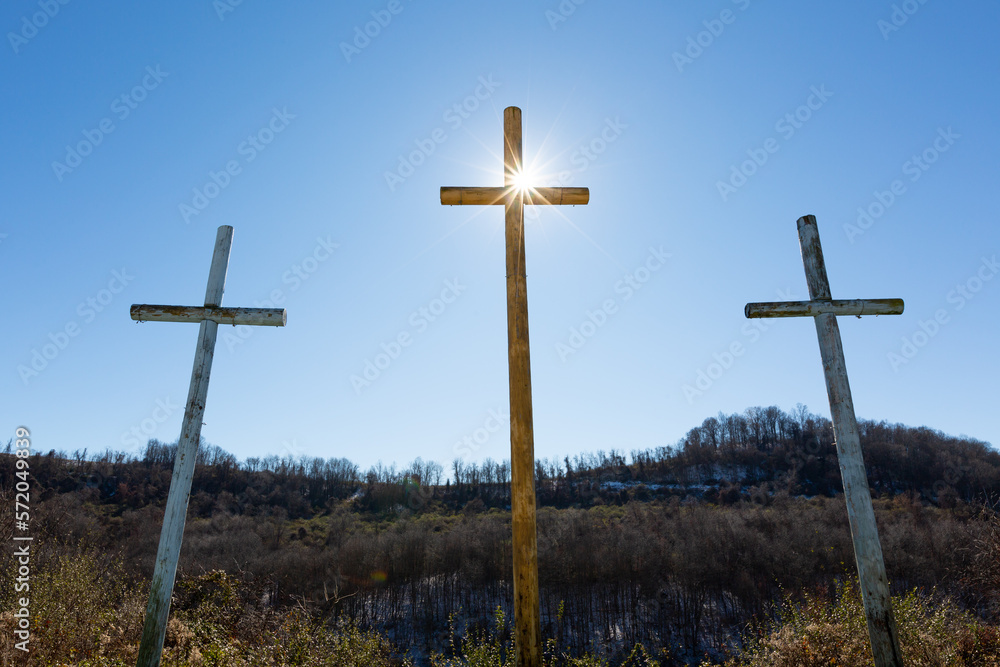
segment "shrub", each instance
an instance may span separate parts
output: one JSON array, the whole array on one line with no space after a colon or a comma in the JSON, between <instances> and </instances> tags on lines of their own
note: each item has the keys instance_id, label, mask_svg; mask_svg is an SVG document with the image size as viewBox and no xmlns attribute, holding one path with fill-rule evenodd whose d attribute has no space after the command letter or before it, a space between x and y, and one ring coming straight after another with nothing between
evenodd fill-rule
<instances>
[{"instance_id":1,"label":"shrub","mask_svg":"<svg viewBox=\"0 0 1000 667\"><path fill-rule=\"evenodd\" d=\"M495 610L492 629L471 630L464 639L456 636L453 617L450 621L451 636L450 645L452 657L436 654L431 656L431 667L514 667L516 663L515 645L513 637L508 629L503 611L499 607ZM609 660L592 655L572 656L560 652L556 639L549 639L544 648L543 667L609 667ZM660 667L660 663L654 659L642 645L637 644L626 658L617 665L621 667Z\"/></svg>"},{"instance_id":2,"label":"shrub","mask_svg":"<svg viewBox=\"0 0 1000 667\"><path fill-rule=\"evenodd\" d=\"M873 665L858 581L854 579L838 585L832 599L826 593L807 594L798 602L786 599L771 630L763 636L750 640L744 654L725 663L730 667L866 667ZM892 599L903 657L907 665L918 667L987 667L1000 665L1000 639L995 628L984 626L948 598L938 599L913 591Z\"/></svg>"},{"instance_id":3,"label":"shrub","mask_svg":"<svg viewBox=\"0 0 1000 667\"><path fill-rule=\"evenodd\" d=\"M16 608L15 599L25 593L15 593L12 586L0 590L0 606L5 612L0 623L2 664L43 665L69 663L112 665L134 663L136 652L131 644L141 630L144 608L144 593L126 580L119 560L104 564L89 552L73 554L63 554L50 559L45 568L32 572L28 594L30 601L31 635L27 653L14 648L12 609Z\"/></svg>"},{"instance_id":4,"label":"shrub","mask_svg":"<svg viewBox=\"0 0 1000 667\"><path fill-rule=\"evenodd\" d=\"M383 636L349 625L329 626L302 607L283 612L264 609L247 601L261 599L247 584L218 570L178 581L161 663L165 667L282 667L300 665L323 667L395 667L406 664L393 656L393 647ZM30 582L31 637L27 654L14 647L15 595L13 585L0 587L0 665L71 665L75 667L130 667L135 664L144 617L147 588L128 583L119 561L104 563L90 552L57 555L39 562ZM0 564L11 568L9 554L3 554L8 562Z\"/></svg>"}]
</instances>

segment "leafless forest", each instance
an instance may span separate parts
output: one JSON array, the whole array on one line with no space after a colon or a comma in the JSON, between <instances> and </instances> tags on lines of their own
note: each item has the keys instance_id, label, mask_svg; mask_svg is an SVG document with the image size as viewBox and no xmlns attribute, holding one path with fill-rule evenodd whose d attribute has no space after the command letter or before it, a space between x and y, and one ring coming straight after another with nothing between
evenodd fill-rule
<instances>
[{"instance_id":1,"label":"leafless forest","mask_svg":"<svg viewBox=\"0 0 1000 667\"><path fill-rule=\"evenodd\" d=\"M791 415L771 406L707 419L673 447L642 448L640 444L536 463L543 633L569 652L621 656L638 642L651 649L668 648L676 661L721 656L770 626L777 602L787 595L830 591L853 574L853 555L829 421L800 408ZM347 618L381 634L415 658L446 649L450 634L491 625L498 606L511 619L509 465L505 462L451 462L448 468L418 459L403 469L380 465L364 471L346 459L237 459L215 446L200 451L181 561L181 579L221 569L242 582L260 608L305 608L331 624ZM922 588L930 597L949 597L981 619L996 622L1000 606L1000 546L992 502L1000 493L1000 453L984 443L900 425L861 421L862 442L893 592ZM114 453L37 453L31 458L37 569L65 555L93 554L102 562L121 561L124 575L144 587L151 574L171 472L173 447L153 440L141 459ZM0 457L1 514L10 512L15 467L10 454ZM8 593L13 567L0 566L0 590Z\"/></svg>"}]
</instances>

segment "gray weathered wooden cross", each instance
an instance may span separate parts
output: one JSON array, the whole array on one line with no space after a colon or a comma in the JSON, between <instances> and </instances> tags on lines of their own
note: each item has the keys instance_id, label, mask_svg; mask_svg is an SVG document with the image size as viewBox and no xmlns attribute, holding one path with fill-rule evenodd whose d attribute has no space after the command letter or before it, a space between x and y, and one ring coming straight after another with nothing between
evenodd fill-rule
<instances>
[{"instance_id":1,"label":"gray weathered wooden cross","mask_svg":"<svg viewBox=\"0 0 1000 667\"><path fill-rule=\"evenodd\" d=\"M859 577L873 655L876 667L902 667L897 630L891 606L887 578L873 510L837 319L837 315L894 315L903 313L904 302L900 299L860 300L832 300L815 217L808 214L797 221L801 249L811 302L751 303L746 305L745 314L747 318L813 316L815 320L831 411L836 445L842 476Z\"/></svg>"},{"instance_id":2,"label":"gray weathered wooden cross","mask_svg":"<svg viewBox=\"0 0 1000 667\"><path fill-rule=\"evenodd\" d=\"M511 452L511 480L515 631L517 663L520 667L541 667L541 647L537 558L536 501L534 483L534 459L524 235L524 205L586 205L589 201L589 190L585 188L530 188L523 181L521 109L509 106L504 112L504 187L442 187L440 198L443 205L505 205L505 219Z\"/></svg>"},{"instance_id":3,"label":"gray weathered wooden cross","mask_svg":"<svg viewBox=\"0 0 1000 667\"><path fill-rule=\"evenodd\" d=\"M190 307L147 305L131 305L131 319L138 321L159 321L201 323L190 386L166 507L137 662L138 667L155 667L159 665L169 612L171 596L182 540L215 346L219 324L285 326L286 312L282 309L248 308L220 308L224 289L233 235L233 226L219 226L209 275L204 307Z\"/></svg>"}]
</instances>

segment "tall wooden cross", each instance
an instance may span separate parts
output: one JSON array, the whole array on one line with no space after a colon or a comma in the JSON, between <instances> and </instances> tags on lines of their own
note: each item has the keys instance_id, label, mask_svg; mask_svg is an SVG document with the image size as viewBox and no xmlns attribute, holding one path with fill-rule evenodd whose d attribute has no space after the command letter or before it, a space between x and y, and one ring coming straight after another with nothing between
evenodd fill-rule
<instances>
[{"instance_id":1,"label":"tall wooden cross","mask_svg":"<svg viewBox=\"0 0 1000 667\"><path fill-rule=\"evenodd\" d=\"M541 667L541 647L537 558L536 501L534 482L534 458L524 235L524 205L585 205L590 201L588 188L545 187L531 188L523 180L521 109L509 106L504 112L504 187L441 187L441 203L445 205L503 205L505 209L506 264L511 447L511 487L515 630L517 664L521 667Z\"/></svg>"},{"instance_id":2,"label":"tall wooden cross","mask_svg":"<svg viewBox=\"0 0 1000 667\"><path fill-rule=\"evenodd\" d=\"M166 507L137 662L138 667L158 667L160 661L192 482L218 328L218 324L284 326L287 320L284 309L247 308L221 308L221 304L233 235L233 226L219 226L209 275L204 307L145 305L131 305L131 319L138 321L159 321L201 323L190 385Z\"/></svg>"},{"instance_id":3,"label":"tall wooden cross","mask_svg":"<svg viewBox=\"0 0 1000 667\"><path fill-rule=\"evenodd\" d=\"M811 300L804 302L753 303L745 305L745 314L747 318L813 316L815 321L830 405L837 451L840 465L863 601L875 667L902 667L898 636L890 600L887 578L873 510L837 319L837 315L897 315L903 312L904 302L900 299L858 300L836 300L832 299L815 217L808 214L797 221L801 251Z\"/></svg>"}]
</instances>

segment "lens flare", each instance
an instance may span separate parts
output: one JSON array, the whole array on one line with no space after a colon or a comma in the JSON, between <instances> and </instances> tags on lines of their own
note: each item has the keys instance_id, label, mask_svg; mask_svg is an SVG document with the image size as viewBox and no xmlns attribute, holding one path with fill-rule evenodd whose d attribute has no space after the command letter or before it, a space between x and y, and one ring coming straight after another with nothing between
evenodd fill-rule
<instances>
[{"instance_id":1,"label":"lens flare","mask_svg":"<svg viewBox=\"0 0 1000 667\"><path fill-rule=\"evenodd\" d=\"M534 182L534 174L529 170L525 168L520 171L513 174L512 181L512 187L521 192L527 192L531 189Z\"/></svg>"}]
</instances>

